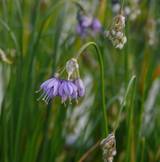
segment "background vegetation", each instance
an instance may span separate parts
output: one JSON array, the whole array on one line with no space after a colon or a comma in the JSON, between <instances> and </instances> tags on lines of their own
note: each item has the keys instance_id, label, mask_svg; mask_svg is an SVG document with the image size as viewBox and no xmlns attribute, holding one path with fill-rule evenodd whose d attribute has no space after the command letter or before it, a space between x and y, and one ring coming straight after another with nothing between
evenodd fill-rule
<instances>
[{"instance_id":1,"label":"background vegetation","mask_svg":"<svg viewBox=\"0 0 160 162\"><path fill-rule=\"evenodd\" d=\"M0 98L0 162L7 162L77 162L86 151L102 139L103 131L103 123L101 109L100 76L97 58L93 48L89 48L82 57L80 63L80 70L81 76L85 83L86 89L86 94L84 98L80 100L78 104L75 103L63 105L58 97L51 104L47 105L41 101L37 101L39 94L35 93L42 82L53 76L55 70L64 65L67 60L75 55L81 46L90 41L96 42L100 49L103 58L105 69L105 86L106 114L108 118L109 128L109 132L113 131L114 125L117 120L122 101L124 97L129 81L134 74L136 77L135 87L133 84L126 98L122 113L120 117L121 122L116 132L117 150L117 154L114 160L116 162L160 162L160 93L160 49L159 51L160 44L159 40L160 34L160 0L145 0L138 2L124 0L124 5L132 9L140 10L140 14L134 19L129 15L126 18L126 29L127 42L122 50L115 49L110 42L104 35L100 34L94 37L90 36L83 38L78 35L75 30L77 22L76 17L77 11L77 7L71 0L0 0ZM103 25L104 30L107 30L115 15L114 8L115 1L107 0L84 0L79 1L87 11L99 19ZM100 148L96 148L87 158L86 161L98 162L102 161L102 152Z\"/></svg>"}]
</instances>

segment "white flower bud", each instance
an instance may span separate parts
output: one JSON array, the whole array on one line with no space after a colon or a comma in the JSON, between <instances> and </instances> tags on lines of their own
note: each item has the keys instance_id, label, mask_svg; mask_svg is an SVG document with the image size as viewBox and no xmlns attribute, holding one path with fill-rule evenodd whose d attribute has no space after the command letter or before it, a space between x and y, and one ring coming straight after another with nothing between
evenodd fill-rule
<instances>
[{"instance_id":1,"label":"white flower bud","mask_svg":"<svg viewBox=\"0 0 160 162\"><path fill-rule=\"evenodd\" d=\"M69 77L79 68L79 65L76 59L74 58L71 59L66 62L66 70L68 74L68 78Z\"/></svg>"}]
</instances>

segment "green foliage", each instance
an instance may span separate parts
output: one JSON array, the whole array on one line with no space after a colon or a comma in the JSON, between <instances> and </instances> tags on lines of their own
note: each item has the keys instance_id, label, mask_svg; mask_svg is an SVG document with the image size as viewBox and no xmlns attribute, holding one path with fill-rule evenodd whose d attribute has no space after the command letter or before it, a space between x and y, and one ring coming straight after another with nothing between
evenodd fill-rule
<instances>
[{"instance_id":1,"label":"green foliage","mask_svg":"<svg viewBox=\"0 0 160 162\"><path fill-rule=\"evenodd\" d=\"M115 49L109 40L102 35L90 36L82 39L75 31L77 21L76 20L77 7L81 1L83 6L101 21L105 30L108 30L114 16L111 1L103 0L92 0L86 1L66 0L1 0L0 3L0 109L0 162L66 162L77 161L95 144L104 137L105 132L104 128L106 123L105 114L108 121L108 130L110 134L117 127L115 134L117 143L117 154L114 160L116 162L160 162L160 97L159 91L160 89L160 61L159 48L160 44L159 40L160 36L160 14L159 10L160 6L159 0L148 0L140 1L139 6L141 13L133 22L128 16L126 24L125 31L127 42L122 50ZM96 42L97 48L89 48L82 54L79 62L81 76L86 85L86 96L77 103L63 105L58 97L47 105L41 101L37 101L39 95L34 92L38 90L41 83L49 78L58 70L62 67L69 58L75 57L79 49L88 42ZM102 161L102 153L99 146L87 156L86 161L98 162ZM149 44L150 36L151 32L155 32L155 39L152 45ZM104 68L104 78L102 69L98 65L99 60L103 60ZM123 8L127 5L132 6L131 1L123 1ZM96 58L97 51L102 54L102 58ZM105 96L100 92L105 90ZM106 115L104 108L102 113L102 107L106 108Z\"/></svg>"}]
</instances>

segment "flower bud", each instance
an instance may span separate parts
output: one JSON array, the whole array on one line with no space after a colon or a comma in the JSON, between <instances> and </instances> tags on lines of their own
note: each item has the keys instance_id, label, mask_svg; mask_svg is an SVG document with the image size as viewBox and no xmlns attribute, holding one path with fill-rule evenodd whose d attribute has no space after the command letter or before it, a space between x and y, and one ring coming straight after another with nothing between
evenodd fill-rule
<instances>
[{"instance_id":1,"label":"flower bud","mask_svg":"<svg viewBox=\"0 0 160 162\"><path fill-rule=\"evenodd\" d=\"M69 79L70 77L79 67L77 60L75 58L71 58L73 59L68 60L66 64L66 70L68 74Z\"/></svg>"}]
</instances>

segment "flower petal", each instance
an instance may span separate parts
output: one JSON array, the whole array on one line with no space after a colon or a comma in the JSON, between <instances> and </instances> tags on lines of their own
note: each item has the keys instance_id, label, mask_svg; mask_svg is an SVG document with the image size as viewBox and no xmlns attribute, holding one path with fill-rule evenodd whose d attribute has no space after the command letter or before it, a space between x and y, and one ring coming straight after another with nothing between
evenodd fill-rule
<instances>
[{"instance_id":1,"label":"flower petal","mask_svg":"<svg viewBox=\"0 0 160 162\"><path fill-rule=\"evenodd\" d=\"M75 84L77 87L78 94L80 97L84 96L85 92L85 87L82 80L81 79L77 79L76 81L75 79Z\"/></svg>"}]
</instances>

